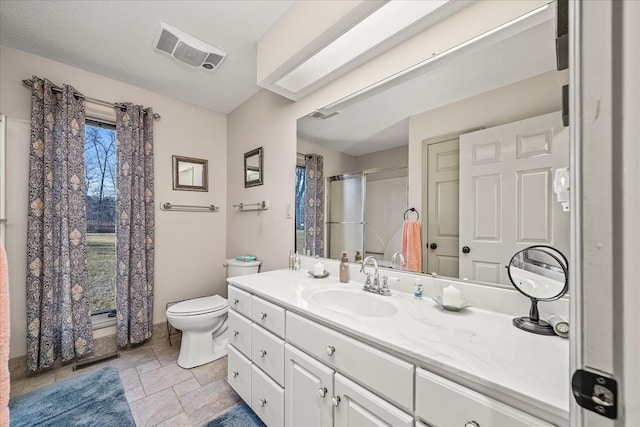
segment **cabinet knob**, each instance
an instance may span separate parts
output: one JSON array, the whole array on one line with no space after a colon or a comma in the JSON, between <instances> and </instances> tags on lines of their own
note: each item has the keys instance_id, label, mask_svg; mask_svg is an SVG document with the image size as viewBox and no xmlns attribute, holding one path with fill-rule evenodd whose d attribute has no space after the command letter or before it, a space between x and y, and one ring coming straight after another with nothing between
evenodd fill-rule
<instances>
[{"instance_id":1,"label":"cabinet knob","mask_svg":"<svg viewBox=\"0 0 640 427\"><path fill-rule=\"evenodd\" d=\"M475 421L469 421L464 424L464 427L480 427L480 425Z\"/></svg>"},{"instance_id":2,"label":"cabinet knob","mask_svg":"<svg viewBox=\"0 0 640 427\"><path fill-rule=\"evenodd\" d=\"M263 312L260 313L260 317L263 321L267 316L267 313Z\"/></svg>"},{"instance_id":3,"label":"cabinet knob","mask_svg":"<svg viewBox=\"0 0 640 427\"><path fill-rule=\"evenodd\" d=\"M341 401L341 398L338 396L334 396L331 398L332 404L334 407L338 407Z\"/></svg>"},{"instance_id":4,"label":"cabinet knob","mask_svg":"<svg viewBox=\"0 0 640 427\"><path fill-rule=\"evenodd\" d=\"M333 346L327 346L326 349L326 353L330 356L332 356L333 355L335 351L335 347Z\"/></svg>"},{"instance_id":5,"label":"cabinet knob","mask_svg":"<svg viewBox=\"0 0 640 427\"><path fill-rule=\"evenodd\" d=\"M235 337L239 335L239 331L238 330L234 330L233 332L233 336Z\"/></svg>"},{"instance_id":6,"label":"cabinet knob","mask_svg":"<svg viewBox=\"0 0 640 427\"><path fill-rule=\"evenodd\" d=\"M232 372L233 378L235 378L239 375L238 371L234 371Z\"/></svg>"},{"instance_id":7,"label":"cabinet knob","mask_svg":"<svg viewBox=\"0 0 640 427\"><path fill-rule=\"evenodd\" d=\"M264 358L266 356L267 352L266 350L260 350L259 352L261 357Z\"/></svg>"},{"instance_id":8,"label":"cabinet knob","mask_svg":"<svg viewBox=\"0 0 640 427\"><path fill-rule=\"evenodd\" d=\"M327 390L326 388L322 388L322 387L318 389L318 393L319 397L324 398L326 396Z\"/></svg>"},{"instance_id":9,"label":"cabinet knob","mask_svg":"<svg viewBox=\"0 0 640 427\"><path fill-rule=\"evenodd\" d=\"M259 405L262 407L264 407L267 403L266 399L260 399L259 401Z\"/></svg>"},{"instance_id":10,"label":"cabinet knob","mask_svg":"<svg viewBox=\"0 0 640 427\"><path fill-rule=\"evenodd\" d=\"M239 299L235 298L233 298L233 304L236 305L240 302Z\"/></svg>"}]
</instances>

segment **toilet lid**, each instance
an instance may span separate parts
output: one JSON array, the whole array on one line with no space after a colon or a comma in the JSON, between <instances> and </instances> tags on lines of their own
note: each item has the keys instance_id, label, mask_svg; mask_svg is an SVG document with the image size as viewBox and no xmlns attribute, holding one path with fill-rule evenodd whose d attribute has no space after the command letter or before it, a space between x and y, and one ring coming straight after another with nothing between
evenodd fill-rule
<instances>
[{"instance_id":1,"label":"toilet lid","mask_svg":"<svg viewBox=\"0 0 640 427\"><path fill-rule=\"evenodd\" d=\"M168 307L167 313L179 315L194 315L207 313L223 309L227 307L227 300L219 295L210 296L197 298L183 301Z\"/></svg>"}]
</instances>

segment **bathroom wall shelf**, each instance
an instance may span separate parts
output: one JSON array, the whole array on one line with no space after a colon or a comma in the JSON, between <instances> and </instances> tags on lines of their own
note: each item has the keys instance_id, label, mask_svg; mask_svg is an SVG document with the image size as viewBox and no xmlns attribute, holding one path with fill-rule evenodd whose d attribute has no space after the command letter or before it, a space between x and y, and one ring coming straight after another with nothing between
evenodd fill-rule
<instances>
[{"instance_id":1,"label":"bathroom wall shelf","mask_svg":"<svg viewBox=\"0 0 640 427\"><path fill-rule=\"evenodd\" d=\"M160 206L162 210L167 211L177 211L200 212L211 212L211 213L219 211L219 207L214 205L209 205L205 206L201 205L184 205L174 204L167 202L163 202Z\"/></svg>"},{"instance_id":2,"label":"bathroom wall shelf","mask_svg":"<svg viewBox=\"0 0 640 427\"><path fill-rule=\"evenodd\" d=\"M233 207L237 208L241 211L263 210L267 210L269 208L269 204L267 200L263 200L255 203L244 203L234 204Z\"/></svg>"}]
</instances>

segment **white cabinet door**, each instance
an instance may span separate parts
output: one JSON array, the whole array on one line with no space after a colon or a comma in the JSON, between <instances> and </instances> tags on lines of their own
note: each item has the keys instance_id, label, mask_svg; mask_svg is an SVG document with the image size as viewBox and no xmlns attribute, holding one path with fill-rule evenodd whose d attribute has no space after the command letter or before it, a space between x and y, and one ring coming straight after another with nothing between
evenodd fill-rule
<instances>
[{"instance_id":1,"label":"white cabinet door","mask_svg":"<svg viewBox=\"0 0 640 427\"><path fill-rule=\"evenodd\" d=\"M258 417L269 427L284 427L284 402L285 390L276 383L271 378L255 365L251 366L252 377L251 382L252 386L251 393L251 407Z\"/></svg>"},{"instance_id":2,"label":"white cabinet door","mask_svg":"<svg viewBox=\"0 0 640 427\"><path fill-rule=\"evenodd\" d=\"M335 395L332 399L335 407L334 414L335 427L386 427L390 426L399 427L412 427L414 422L414 417L404 412L341 375L336 373L335 376Z\"/></svg>"},{"instance_id":3,"label":"white cabinet door","mask_svg":"<svg viewBox=\"0 0 640 427\"><path fill-rule=\"evenodd\" d=\"M310 357L289 344L285 344L285 419L287 427L297 427L301 426L312 427L333 427L333 407L330 401L334 394L333 379L334 371L323 364Z\"/></svg>"},{"instance_id":4,"label":"white cabinet door","mask_svg":"<svg viewBox=\"0 0 640 427\"><path fill-rule=\"evenodd\" d=\"M505 268L514 254L528 246L539 244L551 245L565 254L569 254L569 213L563 211L553 192L553 181L555 170L569 166L568 130L562 126L561 114L557 112L462 135L460 139L460 225L459 246L469 246L470 252L460 254L459 263L460 271L459 278L511 285Z\"/></svg>"}]
</instances>

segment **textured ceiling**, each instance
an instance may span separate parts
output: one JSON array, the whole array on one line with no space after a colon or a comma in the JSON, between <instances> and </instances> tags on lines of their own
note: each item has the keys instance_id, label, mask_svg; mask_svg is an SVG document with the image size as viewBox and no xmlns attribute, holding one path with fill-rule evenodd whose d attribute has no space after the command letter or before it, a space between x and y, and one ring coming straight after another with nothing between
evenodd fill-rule
<instances>
[{"instance_id":1,"label":"textured ceiling","mask_svg":"<svg viewBox=\"0 0 640 427\"><path fill-rule=\"evenodd\" d=\"M0 44L28 52L207 108L222 113L228 113L259 90L256 81L256 42L292 4L293 0L245 1L79 1L14 1L0 0ZM153 43L161 22L166 23L226 52L228 56L214 72L198 68L190 67L154 50Z\"/></svg>"}]
</instances>

